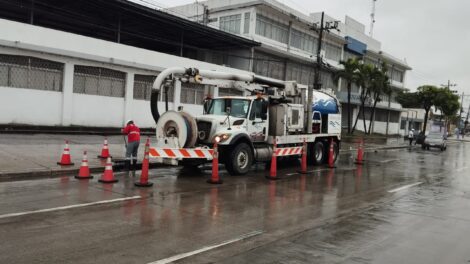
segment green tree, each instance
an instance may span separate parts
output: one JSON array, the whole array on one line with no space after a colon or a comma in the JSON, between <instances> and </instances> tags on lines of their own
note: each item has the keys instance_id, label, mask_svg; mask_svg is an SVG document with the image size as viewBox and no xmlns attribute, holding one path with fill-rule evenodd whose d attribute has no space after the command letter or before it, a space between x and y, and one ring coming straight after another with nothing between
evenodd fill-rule
<instances>
[{"instance_id":1,"label":"green tree","mask_svg":"<svg viewBox=\"0 0 470 264\"><path fill-rule=\"evenodd\" d=\"M389 78L387 74L388 69L385 63L381 63L383 64L379 67L373 69L372 76L370 90L371 96L373 100L373 106L371 110L370 120L367 134L371 134L371 130L375 121L375 117L376 107L378 102L382 101L382 95L386 95L390 96L392 91L391 89L390 82Z\"/></svg>"},{"instance_id":2,"label":"green tree","mask_svg":"<svg viewBox=\"0 0 470 264\"><path fill-rule=\"evenodd\" d=\"M348 125L348 134L352 133L351 132L351 90L353 83L357 83L358 77L359 66L360 64L358 59L350 58L346 61L340 61L340 63L344 68L338 71L334 75L334 82L337 84L340 78L346 82L347 86L347 99L348 115L347 119Z\"/></svg>"},{"instance_id":3,"label":"green tree","mask_svg":"<svg viewBox=\"0 0 470 264\"><path fill-rule=\"evenodd\" d=\"M449 90L445 88L440 88L438 95L436 96L435 107L440 110L441 110L441 112L444 117L446 126L445 125L447 131L449 125L449 121L455 119L457 113L461 108L461 106L459 102L459 96L454 94ZM460 119L459 121L457 117L458 122L460 122Z\"/></svg>"},{"instance_id":4,"label":"green tree","mask_svg":"<svg viewBox=\"0 0 470 264\"><path fill-rule=\"evenodd\" d=\"M423 108L425 111L424 123L423 125L424 127L422 132L424 136L426 130L430 108L440 102L438 98L441 92L441 88L431 85L424 85L417 88L417 92L411 93L401 93L397 96L397 100L403 107L408 108Z\"/></svg>"},{"instance_id":5,"label":"green tree","mask_svg":"<svg viewBox=\"0 0 470 264\"><path fill-rule=\"evenodd\" d=\"M359 119L362 114L362 116L364 129L364 133L368 132L367 131L365 113L365 103L370 97L371 89L370 89L373 78L374 72L374 66L370 64L360 64L358 70L358 77L356 82L359 87L361 87L360 100L361 105L351 132L354 133Z\"/></svg>"}]
</instances>

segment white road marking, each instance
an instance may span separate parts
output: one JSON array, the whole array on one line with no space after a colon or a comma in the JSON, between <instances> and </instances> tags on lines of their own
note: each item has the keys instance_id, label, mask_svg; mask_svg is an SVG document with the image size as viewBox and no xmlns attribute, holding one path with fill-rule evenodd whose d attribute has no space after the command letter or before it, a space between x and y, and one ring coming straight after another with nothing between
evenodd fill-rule
<instances>
[{"instance_id":1,"label":"white road marking","mask_svg":"<svg viewBox=\"0 0 470 264\"><path fill-rule=\"evenodd\" d=\"M286 174L286 176L290 176L300 174L298 173L290 173Z\"/></svg>"},{"instance_id":2,"label":"white road marking","mask_svg":"<svg viewBox=\"0 0 470 264\"><path fill-rule=\"evenodd\" d=\"M469 167L463 167L455 170L456 172L460 172L468 168Z\"/></svg>"},{"instance_id":3,"label":"white road marking","mask_svg":"<svg viewBox=\"0 0 470 264\"><path fill-rule=\"evenodd\" d=\"M422 184L422 182L418 182L416 183L407 185L394 189L387 191L390 193L398 192L403 190L409 188Z\"/></svg>"},{"instance_id":4,"label":"white road marking","mask_svg":"<svg viewBox=\"0 0 470 264\"><path fill-rule=\"evenodd\" d=\"M253 231L255 232L248 233L238 237L215 245L203 247L203 248L193 251L176 255L171 257L159 260L154 262L148 263L149 264L164 264L169 263L201 253L207 251L229 244L236 242L255 236L259 235L263 233L263 231Z\"/></svg>"},{"instance_id":5,"label":"white road marking","mask_svg":"<svg viewBox=\"0 0 470 264\"><path fill-rule=\"evenodd\" d=\"M16 213L12 213L0 215L0 219L14 217L33 214L49 212L57 211L76 208L91 206L96 205L105 204L124 201L129 200L143 198L140 196L134 196L130 197L120 198L109 200L104 200L95 202L79 204L64 206L52 208L36 210L22 212Z\"/></svg>"}]
</instances>

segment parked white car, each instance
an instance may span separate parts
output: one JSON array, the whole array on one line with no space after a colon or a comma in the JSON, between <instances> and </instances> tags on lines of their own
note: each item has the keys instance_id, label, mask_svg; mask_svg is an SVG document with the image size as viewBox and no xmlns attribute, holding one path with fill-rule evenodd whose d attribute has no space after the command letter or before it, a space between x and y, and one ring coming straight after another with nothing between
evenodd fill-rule
<instances>
[{"instance_id":1,"label":"parked white car","mask_svg":"<svg viewBox=\"0 0 470 264\"><path fill-rule=\"evenodd\" d=\"M435 148L439 148L442 151L446 150L447 145L446 144L446 137L443 135L439 133L430 133L425 137L424 142L422 145L422 149L427 149L428 151L431 147Z\"/></svg>"}]
</instances>

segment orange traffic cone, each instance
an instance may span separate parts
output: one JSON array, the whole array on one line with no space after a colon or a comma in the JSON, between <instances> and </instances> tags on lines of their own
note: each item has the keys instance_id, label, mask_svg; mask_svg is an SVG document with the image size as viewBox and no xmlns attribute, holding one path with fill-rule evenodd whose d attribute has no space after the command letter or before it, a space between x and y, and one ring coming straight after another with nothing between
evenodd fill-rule
<instances>
[{"instance_id":1,"label":"orange traffic cone","mask_svg":"<svg viewBox=\"0 0 470 264\"><path fill-rule=\"evenodd\" d=\"M333 143L334 143L333 139L330 139L329 150L328 155L329 153L328 158L328 167L331 168L336 168L336 166L334 164L334 148Z\"/></svg>"},{"instance_id":2,"label":"orange traffic cone","mask_svg":"<svg viewBox=\"0 0 470 264\"><path fill-rule=\"evenodd\" d=\"M211 178L207 180L208 183L215 184L221 184L223 183L219 176L218 163L218 150L217 141L215 141L213 149L212 169L212 173Z\"/></svg>"},{"instance_id":3,"label":"orange traffic cone","mask_svg":"<svg viewBox=\"0 0 470 264\"><path fill-rule=\"evenodd\" d=\"M68 141L65 141L65 146L61 157L61 161L56 163L59 165L66 166L70 166L75 164L71 162L71 157L70 152L69 145Z\"/></svg>"},{"instance_id":4,"label":"orange traffic cone","mask_svg":"<svg viewBox=\"0 0 470 264\"><path fill-rule=\"evenodd\" d=\"M111 157L108 157L106 163L104 174L102 176L98 181L102 183L114 183L119 181L114 177L114 175L112 165Z\"/></svg>"},{"instance_id":5,"label":"orange traffic cone","mask_svg":"<svg viewBox=\"0 0 470 264\"><path fill-rule=\"evenodd\" d=\"M153 183L148 181L149 167L149 150L150 140L148 137L145 145L144 158L142 162L142 168L141 172L140 181L139 182L135 182L134 185L138 187L149 187L153 186Z\"/></svg>"},{"instance_id":6,"label":"orange traffic cone","mask_svg":"<svg viewBox=\"0 0 470 264\"><path fill-rule=\"evenodd\" d=\"M90 175L90 172L88 164L87 155L87 151L84 151L83 157L81 165L78 176L75 176L76 179L90 179L94 177Z\"/></svg>"},{"instance_id":7,"label":"orange traffic cone","mask_svg":"<svg viewBox=\"0 0 470 264\"><path fill-rule=\"evenodd\" d=\"M301 170L298 172L302 174L307 174L307 145L305 140L304 138L302 150L301 163Z\"/></svg>"},{"instance_id":8,"label":"orange traffic cone","mask_svg":"<svg viewBox=\"0 0 470 264\"><path fill-rule=\"evenodd\" d=\"M113 157L111 156L110 155L108 145L108 141L106 137L105 137L101 153L102 154L98 156L98 158L105 159L109 158L107 157Z\"/></svg>"},{"instance_id":9,"label":"orange traffic cone","mask_svg":"<svg viewBox=\"0 0 470 264\"><path fill-rule=\"evenodd\" d=\"M276 139L274 139L273 151L272 156L270 169L270 173L268 177L267 175L266 178L271 180L275 180L279 179L277 177L277 146Z\"/></svg>"},{"instance_id":10,"label":"orange traffic cone","mask_svg":"<svg viewBox=\"0 0 470 264\"><path fill-rule=\"evenodd\" d=\"M357 153L357 157L355 163L359 165L362 165L363 163L363 147L364 141L363 143L363 138L360 139L362 140L360 140L358 149Z\"/></svg>"}]
</instances>

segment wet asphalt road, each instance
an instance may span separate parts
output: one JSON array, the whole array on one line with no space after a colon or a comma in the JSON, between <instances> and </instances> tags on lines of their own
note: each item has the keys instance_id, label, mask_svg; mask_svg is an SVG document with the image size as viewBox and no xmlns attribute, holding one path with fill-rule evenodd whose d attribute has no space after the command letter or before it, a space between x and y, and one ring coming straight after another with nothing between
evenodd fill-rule
<instances>
[{"instance_id":1,"label":"wet asphalt road","mask_svg":"<svg viewBox=\"0 0 470 264\"><path fill-rule=\"evenodd\" d=\"M174 259L178 263L454 263L468 263L470 259L470 182L467 161L470 156L470 144L450 144L446 153L435 150L426 151L416 148L366 153L367 164L359 167L352 162L352 154L343 154L335 170L315 167L306 176L295 173L299 166L293 162L283 162L278 172L282 180L270 181L263 177L268 173L258 164L250 175L234 177L222 173L223 185L211 185L204 182L210 175L210 170L186 171L179 168L163 168L150 171L150 179L155 185L148 189L137 189L132 183L139 177L121 173L116 175L120 182L113 185L102 185L95 180L78 181L68 175L59 178L13 182L0 182L0 263L149 263L161 260L162 264Z\"/></svg>"}]
</instances>

